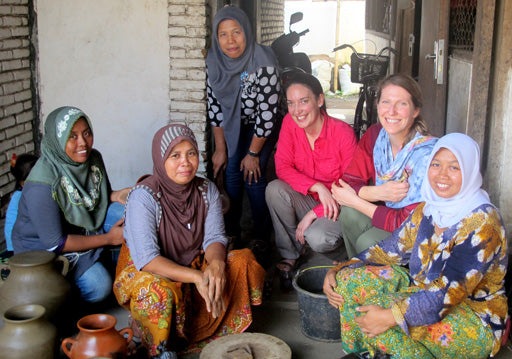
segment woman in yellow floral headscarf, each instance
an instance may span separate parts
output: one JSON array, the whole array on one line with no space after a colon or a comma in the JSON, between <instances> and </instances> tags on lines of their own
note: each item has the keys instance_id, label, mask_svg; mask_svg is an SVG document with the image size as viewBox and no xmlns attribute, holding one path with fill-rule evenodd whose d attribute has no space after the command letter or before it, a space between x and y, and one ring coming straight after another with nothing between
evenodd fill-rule
<instances>
[{"instance_id":1,"label":"woman in yellow floral headscarf","mask_svg":"<svg viewBox=\"0 0 512 359\"><path fill-rule=\"evenodd\" d=\"M466 135L454 133L445 136L436 143L428 162L429 168L422 186L422 194L425 200L391 236L328 272L324 281L324 290L331 304L340 309L343 347L344 351L358 353L369 351L369 358L377 352L389 354L394 358L485 358L498 352L505 332L507 316L507 301L504 289L504 281L507 265L507 246L504 227L499 212L490 202L487 193L481 189L482 179L479 169L480 158L478 144ZM401 265L409 265L409 270L404 269Z\"/></svg>"}]
</instances>

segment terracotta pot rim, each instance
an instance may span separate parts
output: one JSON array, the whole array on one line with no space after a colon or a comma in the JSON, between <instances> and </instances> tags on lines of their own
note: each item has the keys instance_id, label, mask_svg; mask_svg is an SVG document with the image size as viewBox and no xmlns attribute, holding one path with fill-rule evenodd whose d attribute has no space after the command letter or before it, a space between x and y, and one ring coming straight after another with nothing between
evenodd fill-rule
<instances>
[{"instance_id":1,"label":"terracotta pot rim","mask_svg":"<svg viewBox=\"0 0 512 359\"><path fill-rule=\"evenodd\" d=\"M99 313L95 314L91 314L81 318L77 323L77 327L81 330L87 332L96 332L109 330L116 327L115 326L117 323L117 319L113 316L108 314Z\"/></svg>"}]
</instances>

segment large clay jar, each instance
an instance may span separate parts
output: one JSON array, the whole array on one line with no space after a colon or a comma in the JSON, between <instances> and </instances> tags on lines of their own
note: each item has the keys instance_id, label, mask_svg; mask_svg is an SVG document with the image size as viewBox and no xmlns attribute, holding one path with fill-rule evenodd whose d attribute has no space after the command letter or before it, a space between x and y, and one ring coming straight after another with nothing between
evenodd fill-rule
<instances>
[{"instance_id":1,"label":"large clay jar","mask_svg":"<svg viewBox=\"0 0 512 359\"><path fill-rule=\"evenodd\" d=\"M76 359L82 359L94 357L117 358L126 358L127 354L127 347L133 336L133 331L129 328L125 328L119 331L114 328L117 322L115 317L105 314L94 314L83 317L78 321L77 326L80 330L76 338L67 338L63 340L61 345L64 352L69 358ZM123 337L126 333L127 337Z\"/></svg>"},{"instance_id":2,"label":"large clay jar","mask_svg":"<svg viewBox=\"0 0 512 359\"><path fill-rule=\"evenodd\" d=\"M54 325L47 321L44 316L45 310L43 306L36 304L25 304L9 308L3 315L4 326L0 330L0 357L6 359L24 359L28 358L49 359L53 359L56 353L57 335L57 331Z\"/></svg>"},{"instance_id":3,"label":"large clay jar","mask_svg":"<svg viewBox=\"0 0 512 359\"><path fill-rule=\"evenodd\" d=\"M70 289L70 285L64 277L68 271L69 263L65 257L61 256L57 257L55 253L46 251L29 251L12 256L9 260L9 264L10 274L0 287L0 312L3 313L9 308L15 305L22 304L40 304L44 306L46 310L46 318L51 318L64 301ZM57 268L57 261L62 263L60 271Z\"/></svg>"}]
</instances>

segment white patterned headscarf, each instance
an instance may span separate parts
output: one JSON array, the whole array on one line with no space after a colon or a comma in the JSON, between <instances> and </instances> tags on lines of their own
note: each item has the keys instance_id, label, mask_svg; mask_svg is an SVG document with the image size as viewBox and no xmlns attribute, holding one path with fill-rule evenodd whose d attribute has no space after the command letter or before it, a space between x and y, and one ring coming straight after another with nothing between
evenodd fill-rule
<instances>
[{"instance_id":1,"label":"white patterned headscarf","mask_svg":"<svg viewBox=\"0 0 512 359\"><path fill-rule=\"evenodd\" d=\"M435 155L441 148L445 148L452 152L458 161L462 175L462 183L460 191L454 196L450 198L443 198L438 196L432 188L428 179L428 170L425 178L423 182L421 192L426 202L424 209L424 215L433 217L434 223L441 228L445 228L453 225L459 222L479 206L490 202L487 192L482 189L482 177L480 171L480 152L478 144L470 137L461 133L451 133L444 136L436 143L427 163L430 165Z\"/></svg>"}]
</instances>

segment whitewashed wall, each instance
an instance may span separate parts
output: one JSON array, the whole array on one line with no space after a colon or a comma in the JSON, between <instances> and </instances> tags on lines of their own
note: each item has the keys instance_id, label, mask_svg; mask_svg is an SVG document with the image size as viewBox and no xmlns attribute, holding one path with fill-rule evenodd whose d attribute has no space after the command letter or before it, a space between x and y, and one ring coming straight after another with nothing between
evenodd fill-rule
<instances>
[{"instance_id":1,"label":"whitewashed wall","mask_svg":"<svg viewBox=\"0 0 512 359\"><path fill-rule=\"evenodd\" d=\"M304 16L303 20L291 28L299 32L309 27L310 32L303 36L299 44L294 50L296 52L304 52L309 55L318 54L326 54L332 57L335 56L332 50L336 45L336 23L337 1L315 2L308 0L302 1L285 1L285 26L286 32L288 32L290 15L295 12L303 12ZM339 44L346 43L354 44L362 41L365 37L364 23L365 5L365 1L342 1L340 13L340 37Z\"/></svg>"},{"instance_id":2,"label":"whitewashed wall","mask_svg":"<svg viewBox=\"0 0 512 359\"><path fill-rule=\"evenodd\" d=\"M164 0L36 0L38 43L38 87L41 103L41 115L43 120L55 108L65 105L73 105L82 109L91 117L95 136L94 146L102 153L114 189L132 185L141 174L152 172L151 149L152 138L157 129L168 123L170 103L169 94L169 72L168 1Z\"/></svg>"}]
</instances>

